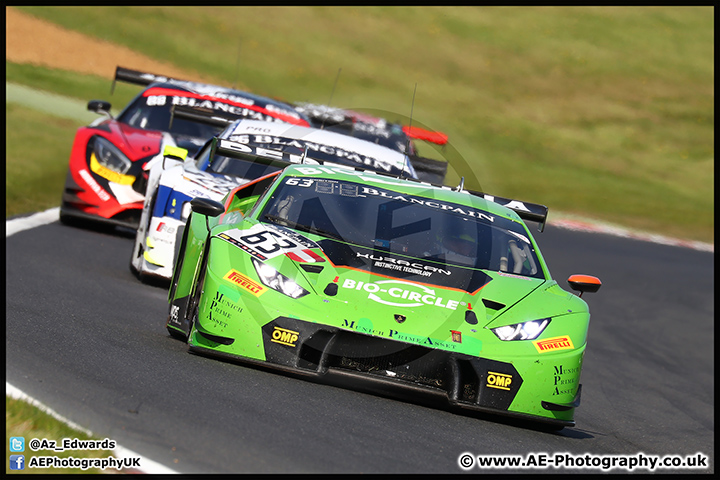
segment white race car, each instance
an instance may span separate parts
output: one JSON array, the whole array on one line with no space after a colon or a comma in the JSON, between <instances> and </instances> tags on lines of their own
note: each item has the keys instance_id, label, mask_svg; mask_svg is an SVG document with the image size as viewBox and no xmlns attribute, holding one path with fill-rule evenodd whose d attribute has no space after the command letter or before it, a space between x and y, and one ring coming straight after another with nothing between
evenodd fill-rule
<instances>
[{"instance_id":1,"label":"white race car","mask_svg":"<svg viewBox=\"0 0 720 480\"><path fill-rule=\"evenodd\" d=\"M219 201L233 188L283 168L291 163L327 163L359 167L417 180L417 175L407 155L383 146L346 135L321 129L252 120L238 120L230 123L222 133L208 141L194 157L186 158L186 151L176 148L166 149L164 159L152 167L149 174L147 192L129 266L141 281L155 280L169 281L172 276L177 246L181 241L185 223L190 212L190 200L201 197Z\"/></svg>"}]
</instances>

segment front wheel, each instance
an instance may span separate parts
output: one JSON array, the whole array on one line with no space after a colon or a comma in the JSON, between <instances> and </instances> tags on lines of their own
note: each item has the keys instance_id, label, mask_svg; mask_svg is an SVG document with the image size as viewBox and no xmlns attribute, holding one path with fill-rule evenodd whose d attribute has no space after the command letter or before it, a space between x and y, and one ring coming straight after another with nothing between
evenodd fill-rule
<instances>
[{"instance_id":1,"label":"front wheel","mask_svg":"<svg viewBox=\"0 0 720 480\"><path fill-rule=\"evenodd\" d=\"M152 214L157 200L158 191L156 188L150 197L146 197L135 238L130 263L131 270L142 283L147 283L149 279L144 273L145 260L143 256L146 248L145 238L148 234L152 218Z\"/></svg>"},{"instance_id":2,"label":"front wheel","mask_svg":"<svg viewBox=\"0 0 720 480\"><path fill-rule=\"evenodd\" d=\"M199 305L201 300L201 296L203 292L204 282L207 265L207 255L208 251L206 247L201 263L198 275L194 285L194 289L192 293L190 302L189 302L187 311L189 314L188 322L187 339L188 343L189 343L193 328L196 326L199 314Z\"/></svg>"},{"instance_id":3,"label":"front wheel","mask_svg":"<svg viewBox=\"0 0 720 480\"><path fill-rule=\"evenodd\" d=\"M187 341L198 313L200 298L204 281L207 255L207 248L203 252L197 276L193 282L193 287L189 295L178 299L175 298L179 282L180 276L185 265L185 252L187 244L187 233L190 229L186 228L179 248L169 291L170 310L166 324L167 329L172 336ZM192 263L188 265L192 269ZM174 328L171 324L177 325Z\"/></svg>"}]
</instances>

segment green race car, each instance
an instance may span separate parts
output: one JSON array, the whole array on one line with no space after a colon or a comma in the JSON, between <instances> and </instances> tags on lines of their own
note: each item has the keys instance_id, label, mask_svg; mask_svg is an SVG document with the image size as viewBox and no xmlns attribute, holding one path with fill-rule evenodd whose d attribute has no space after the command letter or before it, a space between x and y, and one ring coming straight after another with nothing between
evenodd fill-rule
<instances>
[{"instance_id":1,"label":"green race car","mask_svg":"<svg viewBox=\"0 0 720 480\"><path fill-rule=\"evenodd\" d=\"M167 327L172 335L187 340L192 352L253 363L311 376L363 377L370 384L393 385L442 394L451 405L542 422L557 427L574 426L574 411L580 401L580 377L590 315L587 304L579 296L565 291L553 280L524 219L545 224L547 207L424 182L335 165L295 164L234 189L220 202L195 197L179 249L170 288ZM599 279L586 275L572 275L568 281L573 290L592 292L601 287Z\"/></svg>"}]
</instances>

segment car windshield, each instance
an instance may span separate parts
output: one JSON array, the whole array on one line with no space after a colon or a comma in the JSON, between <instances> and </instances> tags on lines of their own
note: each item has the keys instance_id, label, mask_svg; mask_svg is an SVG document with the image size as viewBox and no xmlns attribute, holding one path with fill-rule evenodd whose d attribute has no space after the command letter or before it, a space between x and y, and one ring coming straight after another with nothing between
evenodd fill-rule
<instances>
[{"instance_id":1,"label":"car windshield","mask_svg":"<svg viewBox=\"0 0 720 480\"><path fill-rule=\"evenodd\" d=\"M250 179L260 178L268 174L282 169L282 167L271 165L265 165L255 161L258 157L254 155L239 155L244 158L236 158L226 157L222 155L215 155L212 161L207 166L207 171L221 174ZM209 148L202 153L209 154ZM204 160L201 156L199 160L201 164Z\"/></svg>"},{"instance_id":2,"label":"car windshield","mask_svg":"<svg viewBox=\"0 0 720 480\"><path fill-rule=\"evenodd\" d=\"M209 138L221 132L223 127L215 126L178 118L173 118L172 125L170 124L171 112L171 104L165 96L141 96L136 97L134 102L125 109L118 120L133 127L145 130L154 130L171 133L174 137L185 137L201 139Z\"/></svg>"},{"instance_id":3,"label":"car windshield","mask_svg":"<svg viewBox=\"0 0 720 480\"><path fill-rule=\"evenodd\" d=\"M529 235L523 224L466 205L437 201L431 198L409 195L359 183L315 178L290 176L285 178L272 194L259 217L263 221L347 243L376 250L439 263L509 273L543 279L544 275Z\"/></svg>"}]
</instances>

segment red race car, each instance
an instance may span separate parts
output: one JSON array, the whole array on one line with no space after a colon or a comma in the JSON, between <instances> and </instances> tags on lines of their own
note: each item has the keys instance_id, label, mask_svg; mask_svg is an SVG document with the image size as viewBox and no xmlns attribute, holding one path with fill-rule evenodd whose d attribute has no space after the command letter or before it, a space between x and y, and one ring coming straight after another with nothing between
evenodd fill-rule
<instances>
[{"instance_id":1,"label":"red race car","mask_svg":"<svg viewBox=\"0 0 720 480\"><path fill-rule=\"evenodd\" d=\"M60 211L60 220L67 224L103 224L137 229L140 217L147 185L148 171L154 162L162 161L165 146L181 147L191 156L211 137L221 131L221 127L171 117L172 105L181 105L238 117L310 126L308 118L297 111L289 104L241 91L218 86L175 79L118 67L114 79L147 87L114 118L110 113L111 103L92 99L88 104L88 109L104 116L89 125L78 129L70 156L69 165Z\"/></svg>"}]
</instances>

